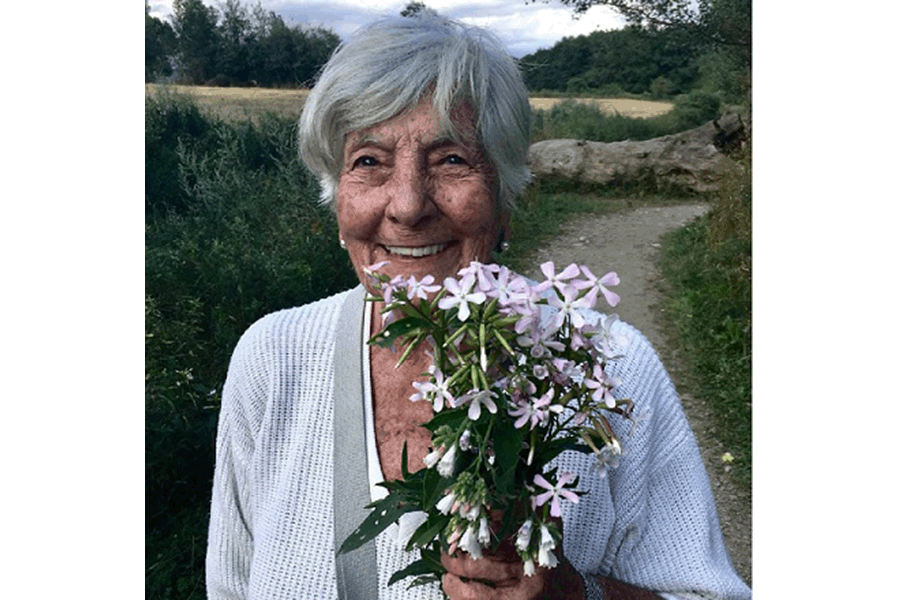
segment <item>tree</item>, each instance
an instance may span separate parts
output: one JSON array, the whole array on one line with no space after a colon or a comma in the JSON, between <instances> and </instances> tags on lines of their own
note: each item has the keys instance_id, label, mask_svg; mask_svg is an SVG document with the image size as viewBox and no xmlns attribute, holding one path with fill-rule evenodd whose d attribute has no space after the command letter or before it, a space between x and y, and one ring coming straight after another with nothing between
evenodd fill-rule
<instances>
[{"instance_id":1,"label":"tree","mask_svg":"<svg viewBox=\"0 0 900 600\"><path fill-rule=\"evenodd\" d=\"M173 55L175 47L175 34L171 26L166 22L151 16L149 12L149 4L145 2L145 82L152 82L161 77L168 77L173 73L169 58Z\"/></svg>"},{"instance_id":2,"label":"tree","mask_svg":"<svg viewBox=\"0 0 900 600\"><path fill-rule=\"evenodd\" d=\"M295 65L296 79L299 83L305 86L311 86L320 69L328 60L335 49L340 43L340 38L334 31L320 27L301 29L302 37L300 41L300 51Z\"/></svg>"},{"instance_id":3,"label":"tree","mask_svg":"<svg viewBox=\"0 0 900 600\"><path fill-rule=\"evenodd\" d=\"M733 46L746 49L748 58L752 42L751 13L751 0L558 0L564 5L572 7L576 14L582 14L592 6L599 5L611 7L621 14L631 24L646 29L681 29L702 37L715 46Z\"/></svg>"},{"instance_id":4,"label":"tree","mask_svg":"<svg viewBox=\"0 0 900 600\"><path fill-rule=\"evenodd\" d=\"M428 7L423 3L418 1L408 2L405 8L401 11L400 15L404 17L413 17L421 15L437 15L437 12L433 9Z\"/></svg>"},{"instance_id":5,"label":"tree","mask_svg":"<svg viewBox=\"0 0 900 600\"><path fill-rule=\"evenodd\" d=\"M752 62L752 17L751 0L559 0L562 4L572 7L576 14L583 13L592 6L599 5L611 7L624 16L629 23L643 29L653 31L665 30L680 34L686 45L700 44L706 54L715 53L717 64L732 64L735 68L727 74L731 81L722 81L722 85L728 86L736 83L742 88L745 97L749 99L750 70Z\"/></svg>"},{"instance_id":6,"label":"tree","mask_svg":"<svg viewBox=\"0 0 900 600\"><path fill-rule=\"evenodd\" d=\"M250 48L255 41L248 11L238 0L227 0L220 5L221 19L218 28L218 37L220 46L218 58L217 73L225 76L232 84L239 85L246 84L251 78Z\"/></svg>"},{"instance_id":7,"label":"tree","mask_svg":"<svg viewBox=\"0 0 900 600\"><path fill-rule=\"evenodd\" d=\"M203 83L215 75L218 45L217 16L215 8L205 6L201 0L174 0L172 23L177 39L177 54L182 77L193 83Z\"/></svg>"}]
</instances>

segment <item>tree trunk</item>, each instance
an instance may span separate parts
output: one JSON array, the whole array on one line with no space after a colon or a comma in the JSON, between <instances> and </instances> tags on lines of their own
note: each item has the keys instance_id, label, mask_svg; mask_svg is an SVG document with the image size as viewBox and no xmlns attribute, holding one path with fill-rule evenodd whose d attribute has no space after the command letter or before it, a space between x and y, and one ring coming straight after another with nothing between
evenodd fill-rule
<instances>
[{"instance_id":1,"label":"tree trunk","mask_svg":"<svg viewBox=\"0 0 900 600\"><path fill-rule=\"evenodd\" d=\"M715 191L728 165L733 163L725 153L740 147L747 134L743 122L736 114L729 114L694 129L644 141L624 141L608 143L569 139L540 141L532 145L529 152L529 165L535 177L555 176L582 182L602 184L647 181L654 183L658 188L685 188L698 192Z\"/></svg>"}]
</instances>

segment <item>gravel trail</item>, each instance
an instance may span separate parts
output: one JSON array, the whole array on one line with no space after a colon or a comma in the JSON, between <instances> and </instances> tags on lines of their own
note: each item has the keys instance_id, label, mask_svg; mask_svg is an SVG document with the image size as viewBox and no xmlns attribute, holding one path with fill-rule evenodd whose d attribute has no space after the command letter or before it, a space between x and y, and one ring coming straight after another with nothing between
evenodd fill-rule
<instances>
[{"instance_id":1,"label":"gravel trail","mask_svg":"<svg viewBox=\"0 0 900 600\"><path fill-rule=\"evenodd\" d=\"M665 335L664 310L660 306L662 296L659 288L661 276L656 267L661 238L666 233L682 226L708 211L707 204L685 204L671 206L643 207L601 216L579 216L563 226L561 234L539 249L532 264L538 265L550 259L560 267L573 262L586 265L598 276L611 270L618 272L621 282L615 289L623 299L615 309L621 319L635 326L644 333L656 349L672 377L681 398L684 409L697 439L716 500L723 533L733 563L740 576L752 586L751 553L751 493L734 483L721 456L729 450L718 443L711 413L704 404L692 396L685 382L686 367L679 348ZM537 267L524 274L534 279L543 278Z\"/></svg>"}]
</instances>

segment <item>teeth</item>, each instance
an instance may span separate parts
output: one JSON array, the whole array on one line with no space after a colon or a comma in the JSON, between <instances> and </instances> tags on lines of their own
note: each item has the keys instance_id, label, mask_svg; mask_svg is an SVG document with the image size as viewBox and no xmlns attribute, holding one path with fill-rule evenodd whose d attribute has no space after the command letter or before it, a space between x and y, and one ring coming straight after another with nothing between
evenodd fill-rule
<instances>
[{"instance_id":1,"label":"teeth","mask_svg":"<svg viewBox=\"0 0 900 600\"><path fill-rule=\"evenodd\" d=\"M420 257L436 254L446 248L448 244L438 244L424 247L399 247L385 246L390 253L403 256Z\"/></svg>"}]
</instances>

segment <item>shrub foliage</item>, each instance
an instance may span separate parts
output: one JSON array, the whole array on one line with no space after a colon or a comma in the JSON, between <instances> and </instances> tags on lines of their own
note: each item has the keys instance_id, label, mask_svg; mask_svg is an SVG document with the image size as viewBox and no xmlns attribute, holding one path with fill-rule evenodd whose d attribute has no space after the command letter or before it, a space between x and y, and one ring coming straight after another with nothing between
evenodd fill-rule
<instances>
[{"instance_id":1,"label":"shrub foliage","mask_svg":"<svg viewBox=\"0 0 900 600\"><path fill-rule=\"evenodd\" d=\"M345 254L338 246L335 220L331 211L317 204L318 185L297 159L294 123L272 116L262 117L258 123L225 123L203 113L184 99L168 95L147 99L146 120L148 138L145 248L146 584L148 598L204 598L203 568L218 405L230 355L239 337L252 322L270 311L302 304L353 286L356 281Z\"/></svg>"},{"instance_id":2,"label":"shrub foliage","mask_svg":"<svg viewBox=\"0 0 900 600\"><path fill-rule=\"evenodd\" d=\"M734 457L734 472L738 481L748 486L751 478L751 323L752 318L751 171L750 149L745 149L717 194L712 209L706 216L671 234L664 245L662 268L669 284L678 333L687 354L696 395L713 407L717 419L718 437Z\"/></svg>"},{"instance_id":3,"label":"shrub foliage","mask_svg":"<svg viewBox=\"0 0 900 600\"><path fill-rule=\"evenodd\" d=\"M705 92L698 91L676 97L673 109L665 114L646 119L607 114L599 106L570 99L561 101L548 110L537 110L535 114L533 141L549 139L577 139L604 142L614 142L628 139L638 141L668 135L699 126L719 116L721 111L721 102L716 96Z\"/></svg>"}]
</instances>

